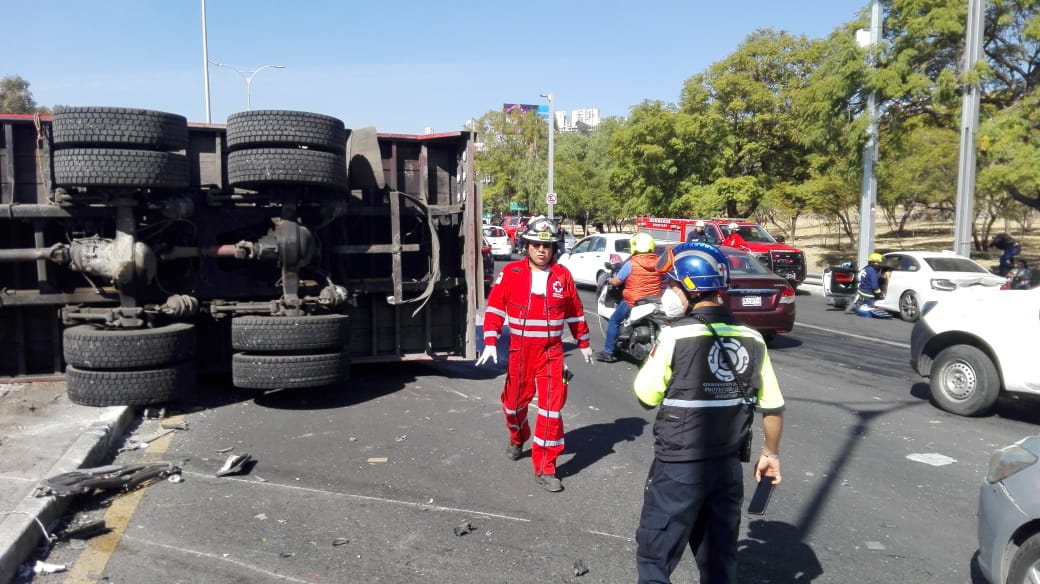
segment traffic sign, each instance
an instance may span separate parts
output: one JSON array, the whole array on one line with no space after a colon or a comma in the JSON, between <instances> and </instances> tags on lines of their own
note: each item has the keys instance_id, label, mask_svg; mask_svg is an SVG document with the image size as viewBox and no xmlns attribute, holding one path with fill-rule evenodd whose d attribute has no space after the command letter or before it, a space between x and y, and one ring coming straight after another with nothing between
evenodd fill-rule
<instances>
[{"instance_id":1,"label":"traffic sign","mask_svg":"<svg viewBox=\"0 0 1040 584\"><path fill-rule=\"evenodd\" d=\"M557 193L553 192L547 193L545 202L549 205L555 205L557 202Z\"/></svg>"}]
</instances>

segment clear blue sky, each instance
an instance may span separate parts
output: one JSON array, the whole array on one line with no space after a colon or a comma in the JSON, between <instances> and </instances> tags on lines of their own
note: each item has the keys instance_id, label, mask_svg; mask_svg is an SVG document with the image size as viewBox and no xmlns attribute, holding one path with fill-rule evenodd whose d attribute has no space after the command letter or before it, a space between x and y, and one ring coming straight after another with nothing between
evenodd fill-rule
<instances>
[{"instance_id":1,"label":"clear blue sky","mask_svg":"<svg viewBox=\"0 0 1040 584\"><path fill-rule=\"evenodd\" d=\"M261 71L252 79L252 108L304 110L337 116L349 127L373 126L384 132L452 131L504 103L546 103L538 94L553 92L557 111L597 106L603 116L627 116L630 107L646 99L677 102L683 82L729 54L754 30L766 27L820 39L858 16L868 0L705 0L509 2L490 0L309 1L303 0L207 0L208 57L246 72L270 64L286 65L286 69ZM38 104L134 106L177 113L197 122L206 121L200 0L34 0L30 3L0 0L5 25L0 40L0 76L18 75L27 80ZM211 121L223 124L229 114L246 109L246 83L234 70L210 66Z\"/></svg>"}]
</instances>

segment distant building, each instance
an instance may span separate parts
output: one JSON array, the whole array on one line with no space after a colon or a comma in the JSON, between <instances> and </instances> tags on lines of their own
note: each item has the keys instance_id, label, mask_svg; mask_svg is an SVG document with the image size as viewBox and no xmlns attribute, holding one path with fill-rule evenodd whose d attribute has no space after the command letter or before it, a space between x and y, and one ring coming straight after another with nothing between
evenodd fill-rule
<instances>
[{"instance_id":1,"label":"distant building","mask_svg":"<svg viewBox=\"0 0 1040 584\"><path fill-rule=\"evenodd\" d=\"M597 126L601 121L599 108L583 108L585 109L572 110L569 115L566 111L554 111L556 131L565 132L577 131L579 123L591 128ZM504 103L502 108L505 113L520 111L525 113L533 111L545 119L549 118L548 105L541 105L510 103Z\"/></svg>"},{"instance_id":2,"label":"distant building","mask_svg":"<svg viewBox=\"0 0 1040 584\"><path fill-rule=\"evenodd\" d=\"M597 108L584 108L586 109L573 110L571 113L571 124L575 129L580 122L590 127L596 127L600 122L600 110Z\"/></svg>"}]
</instances>

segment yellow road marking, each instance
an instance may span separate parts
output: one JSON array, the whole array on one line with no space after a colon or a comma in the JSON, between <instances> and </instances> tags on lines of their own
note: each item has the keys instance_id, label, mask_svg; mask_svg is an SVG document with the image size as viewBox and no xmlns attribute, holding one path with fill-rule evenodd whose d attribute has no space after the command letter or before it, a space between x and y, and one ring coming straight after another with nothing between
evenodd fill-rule
<instances>
[{"instance_id":1,"label":"yellow road marking","mask_svg":"<svg viewBox=\"0 0 1040 584\"><path fill-rule=\"evenodd\" d=\"M100 582L108 562L118 546L145 492L147 484L135 490L115 498L104 517L105 525L112 531L88 540L88 546L73 563L64 580L64 584L90 584ZM149 447L144 451L141 462L147 463L161 461L173 441L174 431L150 443ZM174 416L163 420L169 424L178 424L184 422L184 416Z\"/></svg>"}]
</instances>

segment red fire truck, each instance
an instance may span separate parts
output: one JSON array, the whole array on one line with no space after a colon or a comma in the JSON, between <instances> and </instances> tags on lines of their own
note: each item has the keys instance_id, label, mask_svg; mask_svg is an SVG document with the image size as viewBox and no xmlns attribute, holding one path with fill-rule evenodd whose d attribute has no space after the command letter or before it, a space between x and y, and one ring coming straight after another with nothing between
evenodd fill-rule
<instances>
[{"instance_id":1,"label":"red fire truck","mask_svg":"<svg viewBox=\"0 0 1040 584\"><path fill-rule=\"evenodd\" d=\"M708 243L715 245L730 245L748 252L753 255L765 266L788 281L795 289L805 279L806 273L805 255L802 251L784 243L783 236L774 237L761 226L743 219L714 218L710 219L698 219L639 217L637 221L637 230L649 233L659 242L684 242L688 240L698 222L703 222ZM736 233L731 233L730 224L737 224ZM730 238L732 234L740 237Z\"/></svg>"}]
</instances>

